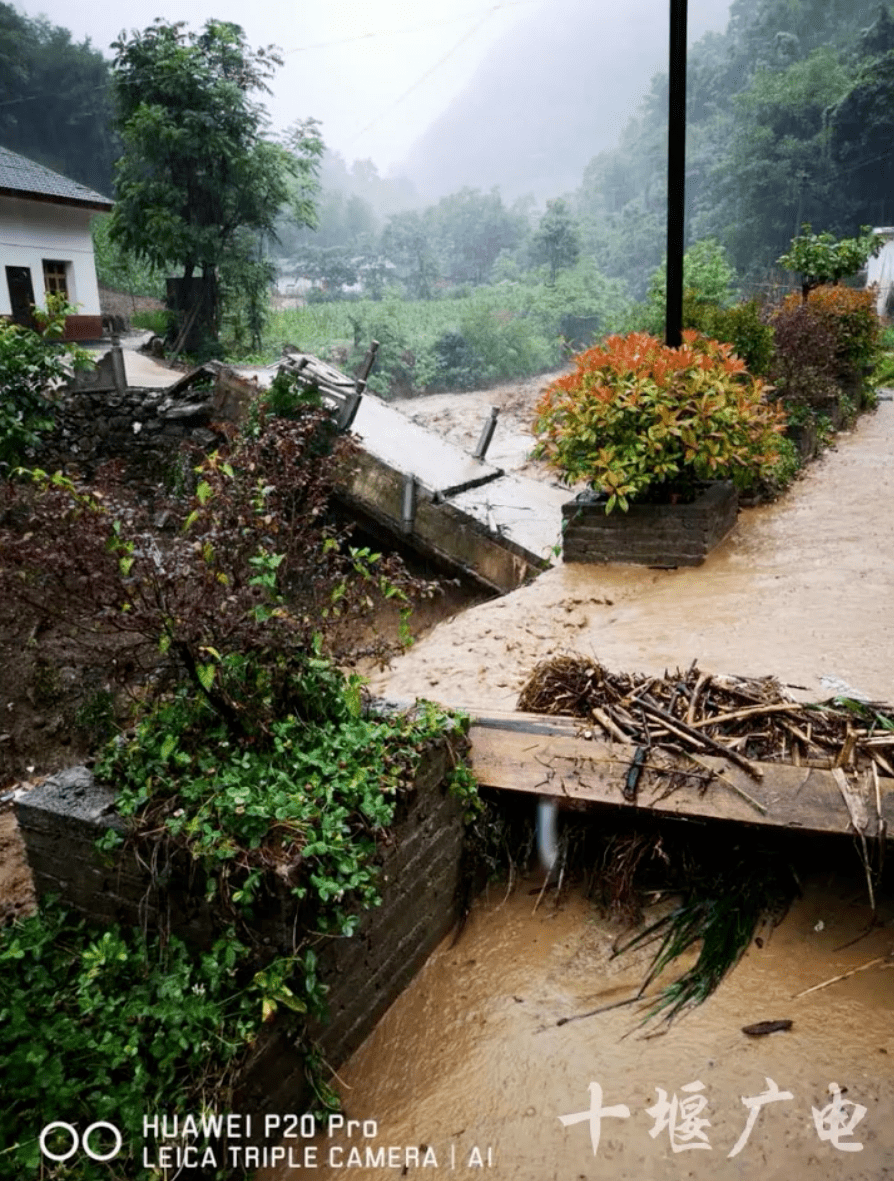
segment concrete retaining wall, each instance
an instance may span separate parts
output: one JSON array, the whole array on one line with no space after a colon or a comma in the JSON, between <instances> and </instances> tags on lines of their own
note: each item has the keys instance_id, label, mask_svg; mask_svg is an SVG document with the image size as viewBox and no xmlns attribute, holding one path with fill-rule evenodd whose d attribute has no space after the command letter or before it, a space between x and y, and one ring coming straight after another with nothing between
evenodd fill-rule
<instances>
[{"instance_id":1,"label":"concrete retaining wall","mask_svg":"<svg viewBox=\"0 0 894 1181\"><path fill-rule=\"evenodd\" d=\"M383 460L365 451L360 450L347 477L335 488L335 496L353 510L358 510L420 552L456 568L490 589L503 593L517 588L548 565L545 559L539 559L503 535L489 531L488 526L444 499L436 499L428 489L416 485L414 497L414 513L411 525L403 527L404 474Z\"/></svg>"},{"instance_id":2,"label":"concrete retaining wall","mask_svg":"<svg viewBox=\"0 0 894 1181\"><path fill-rule=\"evenodd\" d=\"M356 1049L458 919L457 897L463 839L462 808L443 786L450 756L442 746L429 751L412 790L400 799L390 842L379 847L381 906L365 914L356 936L324 940L316 946L320 977L328 986L329 1021L309 1031L319 1042L325 1060L335 1069ZM93 920L156 927L161 923L191 942L208 948L227 923L205 900L205 877L181 854L169 864L155 866L163 881L156 880L132 850L126 850L112 866L101 864L93 843L109 826L124 831L124 824L114 811L114 792L95 782L88 768L77 767L50 778L17 803L17 815L38 894L60 894L62 903ZM302 1111L308 1098L303 1059L277 1022L265 1028L239 1083L240 1111ZM299 904L285 884L271 878L255 927L257 935L277 952L290 953L301 919Z\"/></svg>"},{"instance_id":3,"label":"concrete retaining wall","mask_svg":"<svg viewBox=\"0 0 894 1181\"><path fill-rule=\"evenodd\" d=\"M633 504L626 513L617 509L610 514L605 513L605 498L584 494L563 506L563 557L566 562L624 562L659 567L693 566L701 564L707 555L734 527L737 515L737 495L731 483L719 482L711 485L690 504Z\"/></svg>"}]
</instances>

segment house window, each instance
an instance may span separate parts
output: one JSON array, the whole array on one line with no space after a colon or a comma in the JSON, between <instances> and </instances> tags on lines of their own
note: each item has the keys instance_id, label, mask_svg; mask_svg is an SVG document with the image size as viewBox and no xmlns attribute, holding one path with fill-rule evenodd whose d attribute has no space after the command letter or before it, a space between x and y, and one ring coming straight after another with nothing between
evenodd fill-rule
<instances>
[{"instance_id":1,"label":"house window","mask_svg":"<svg viewBox=\"0 0 894 1181\"><path fill-rule=\"evenodd\" d=\"M68 265L65 261L51 260L43 260L44 288L46 293L58 294L67 300L68 294L67 272Z\"/></svg>"}]
</instances>

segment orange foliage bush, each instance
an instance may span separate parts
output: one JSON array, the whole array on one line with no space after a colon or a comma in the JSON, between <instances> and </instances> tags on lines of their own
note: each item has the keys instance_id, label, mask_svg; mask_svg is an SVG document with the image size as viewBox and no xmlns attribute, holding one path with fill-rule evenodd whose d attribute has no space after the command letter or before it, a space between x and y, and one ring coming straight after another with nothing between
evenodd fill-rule
<instances>
[{"instance_id":1,"label":"orange foliage bush","mask_svg":"<svg viewBox=\"0 0 894 1181\"><path fill-rule=\"evenodd\" d=\"M731 478L747 482L775 466L780 457L779 436L786 422L781 410L768 402L762 381L751 376L729 346L687 330L680 349L671 349L646 332L612 337L575 358L575 371L548 386L535 409L534 433L540 437L534 453L548 461L568 483L584 481L608 496L607 512L665 484L688 488L705 479Z\"/></svg>"}]
</instances>

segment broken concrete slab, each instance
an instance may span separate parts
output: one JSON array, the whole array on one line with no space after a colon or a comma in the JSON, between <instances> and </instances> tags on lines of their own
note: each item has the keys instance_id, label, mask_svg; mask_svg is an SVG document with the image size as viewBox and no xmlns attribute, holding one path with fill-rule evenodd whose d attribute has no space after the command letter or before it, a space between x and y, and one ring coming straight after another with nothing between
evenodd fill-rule
<instances>
[{"instance_id":1,"label":"broken concrete slab","mask_svg":"<svg viewBox=\"0 0 894 1181\"><path fill-rule=\"evenodd\" d=\"M367 452L400 473L414 476L418 484L438 496L445 498L489 482L503 475L502 470L472 456L417 424L375 396L366 394L361 402L352 427Z\"/></svg>"}]
</instances>

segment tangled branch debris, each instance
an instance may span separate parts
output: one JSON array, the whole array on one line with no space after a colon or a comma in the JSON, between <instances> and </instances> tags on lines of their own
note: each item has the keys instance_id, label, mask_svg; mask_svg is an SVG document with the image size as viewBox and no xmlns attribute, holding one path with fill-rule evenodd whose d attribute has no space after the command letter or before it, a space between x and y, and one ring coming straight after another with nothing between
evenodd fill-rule
<instances>
[{"instance_id":1,"label":"tangled branch debris","mask_svg":"<svg viewBox=\"0 0 894 1181\"><path fill-rule=\"evenodd\" d=\"M531 712L576 717L595 724L610 739L692 755L720 754L739 765L758 781L763 773L757 763L777 762L894 777L894 711L890 706L837 696L822 703L800 704L787 694L777 679L737 677L701 672L695 663L686 671L658 677L610 672L597 661L565 654L538 663L520 694L518 709Z\"/></svg>"},{"instance_id":2,"label":"tangled branch debris","mask_svg":"<svg viewBox=\"0 0 894 1181\"><path fill-rule=\"evenodd\" d=\"M654 751L687 756L714 775L706 756L719 754L737 764L758 782L763 776L762 764L784 763L830 770L845 801L860 845L871 905L875 909L874 878L881 868L885 831L880 794L880 777L894 778L894 713L890 706L838 695L822 703L797 703L775 678L732 677L702 672L694 662L688 670L658 677L608 671L597 660L564 654L542 662L534 669L518 700L519 711L579 718L587 727L586 735L625 743L636 748L623 790L628 801L635 798L637 778ZM707 998L748 947L761 920L784 909L795 882L788 865L774 853L736 846L725 850L721 864L705 849L702 863L691 848L683 855L684 874L676 873L680 903L616 949L616 954L657 940L658 947L639 992L621 1004L654 1001L644 1020L659 1015L666 1021ZM613 914L640 919L635 881L663 844L657 835L638 833L609 843L601 867L602 893L609 898ZM664 970L698 944L697 961L655 997L647 992ZM866 834L870 827L867 808L877 812L877 869L872 868ZM763 812L763 806L736 787L737 791ZM593 1015L598 1009L559 1022Z\"/></svg>"}]
</instances>

